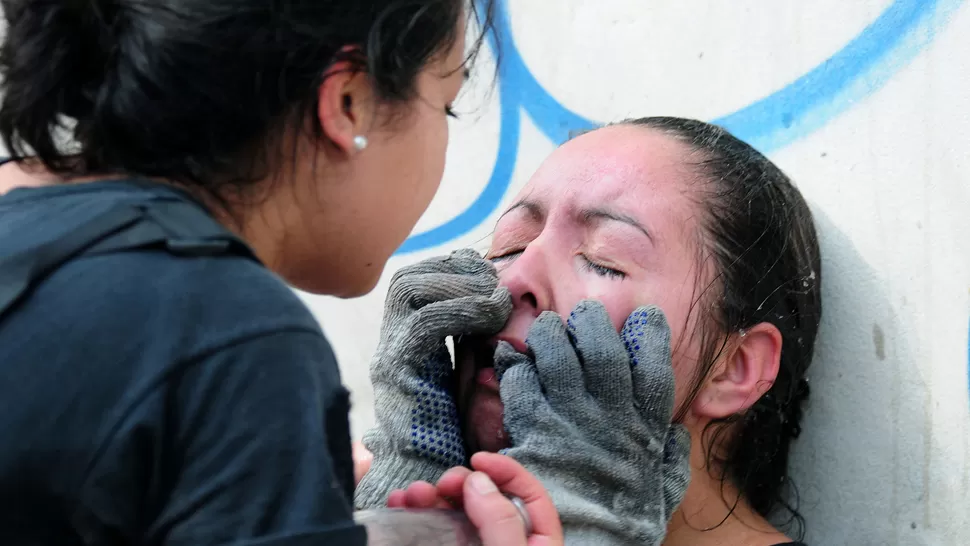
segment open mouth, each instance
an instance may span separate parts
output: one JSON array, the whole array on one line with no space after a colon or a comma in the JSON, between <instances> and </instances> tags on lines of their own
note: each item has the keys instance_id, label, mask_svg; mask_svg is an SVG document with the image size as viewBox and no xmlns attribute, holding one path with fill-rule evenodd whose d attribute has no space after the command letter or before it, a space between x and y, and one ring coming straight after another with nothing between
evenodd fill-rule
<instances>
[{"instance_id":1,"label":"open mouth","mask_svg":"<svg viewBox=\"0 0 970 546\"><path fill-rule=\"evenodd\" d=\"M466 448L471 453L482 451L496 452L510 445L508 435L504 427L504 411L500 395L499 384L494 367L494 355L498 340L491 338L465 336L455 340L456 374L458 376L457 403L461 419L463 436L466 442Z\"/></svg>"},{"instance_id":2,"label":"open mouth","mask_svg":"<svg viewBox=\"0 0 970 546\"><path fill-rule=\"evenodd\" d=\"M457 366L464 368L459 370L460 375L471 376L475 384L481 387L498 393L499 389L498 379L494 367L494 355L497 341L493 339L469 336L465 336L458 340L455 345Z\"/></svg>"}]
</instances>

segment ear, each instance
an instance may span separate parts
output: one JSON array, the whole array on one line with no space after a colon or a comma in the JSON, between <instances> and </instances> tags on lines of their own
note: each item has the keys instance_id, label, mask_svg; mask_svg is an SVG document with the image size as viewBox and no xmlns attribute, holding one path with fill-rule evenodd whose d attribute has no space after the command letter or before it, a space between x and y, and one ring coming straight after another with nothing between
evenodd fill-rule
<instances>
[{"instance_id":1,"label":"ear","mask_svg":"<svg viewBox=\"0 0 970 546\"><path fill-rule=\"evenodd\" d=\"M329 68L318 90L317 117L324 136L339 149L348 155L355 153L354 140L355 136L366 136L367 129L371 128L375 115L376 102L371 81L362 70L348 62L338 62Z\"/></svg>"},{"instance_id":2,"label":"ear","mask_svg":"<svg viewBox=\"0 0 970 546\"><path fill-rule=\"evenodd\" d=\"M778 374L782 344L782 336L777 327L769 323L762 323L735 335L729 344L733 349L717 364L714 372L694 401L691 409L694 414L712 419L724 418L744 411L750 407L771 388Z\"/></svg>"}]
</instances>

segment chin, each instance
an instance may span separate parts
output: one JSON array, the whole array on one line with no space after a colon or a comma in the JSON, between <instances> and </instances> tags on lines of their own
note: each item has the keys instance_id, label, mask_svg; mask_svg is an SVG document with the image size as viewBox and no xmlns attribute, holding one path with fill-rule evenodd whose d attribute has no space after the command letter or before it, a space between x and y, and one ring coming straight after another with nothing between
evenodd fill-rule
<instances>
[{"instance_id":1,"label":"chin","mask_svg":"<svg viewBox=\"0 0 970 546\"><path fill-rule=\"evenodd\" d=\"M361 275L361 277L347 283L344 290L340 291L333 291L330 295L344 299L349 299L364 296L372 292L377 285L383 270L383 266L367 275Z\"/></svg>"},{"instance_id":2,"label":"chin","mask_svg":"<svg viewBox=\"0 0 970 546\"><path fill-rule=\"evenodd\" d=\"M511 447L511 442L503 421L503 406L499 396L483 393L478 393L473 400L465 416L465 433L467 437L466 442L472 453L481 451L492 452L497 452L505 448Z\"/></svg>"},{"instance_id":3,"label":"chin","mask_svg":"<svg viewBox=\"0 0 970 546\"><path fill-rule=\"evenodd\" d=\"M382 261L379 265L364 266L350 270L338 270L326 264L322 264L297 273L283 276L287 283L299 290L310 294L330 296L347 299L364 296L374 290L380 280L386 261Z\"/></svg>"}]
</instances>

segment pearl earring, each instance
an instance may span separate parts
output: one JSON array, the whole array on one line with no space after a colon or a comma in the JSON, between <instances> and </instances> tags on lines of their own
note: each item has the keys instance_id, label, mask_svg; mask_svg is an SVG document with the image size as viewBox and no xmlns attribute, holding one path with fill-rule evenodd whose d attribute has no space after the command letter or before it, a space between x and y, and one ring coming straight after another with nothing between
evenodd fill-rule
<instances>
[{"instance_id":1,"label":"pearl earring","mask_svg":"<svg viewBox=\"0 0 970 546\"><path fill-rule=\"evenodd\" d=\"M362 135L358 135L354 137L353 142L354 148L359 152L365 149L368 145L368 141L366 137Z\"/></svg>"}]
</instances>

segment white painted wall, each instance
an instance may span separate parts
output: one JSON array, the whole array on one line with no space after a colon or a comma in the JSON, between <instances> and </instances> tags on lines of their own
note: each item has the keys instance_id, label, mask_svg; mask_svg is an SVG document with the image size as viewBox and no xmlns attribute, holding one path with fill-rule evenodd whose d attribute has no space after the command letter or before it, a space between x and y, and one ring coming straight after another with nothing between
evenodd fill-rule
<instances>
[{"instance_id":1,"label":"white painted wall","mask_svg":"<svg viewBox=\"0 0 970 546\"><path fill-rule=\"evenodd\" d=\"M457 105L468 114L455 124L444 186L415 233L443 225L470 206L484 189L496 164L511 169L503 205L576 122L567 112L600 122L645 115L678 115L710 120L730 115L727 125L766 153L792 176L813 206L822 242L825 314L810 378L813 390L803 436L796 444L795 469L811 545L970 545L970 408L968 404L968 311L970 307L970 4L954 0L760 0L661 2L638 0L506 0L512 33L505 35L506 53L520 54L528 73L509 70L490 92L487 69ZM407 263L460 246L485 247L496 213L486 205L468 233L449 228L434 247L394 258L375 294L353 302L307 297L335 346L356 403L351 420L357 436L373 422L372 397L365 370L376 341L383 297L390 273ZM498 137L503 122L522 131L519 138ZM496 159L500 141L518 157ZM530 72L542 89L527 87Z\"/></svg>"}]
</instances>

